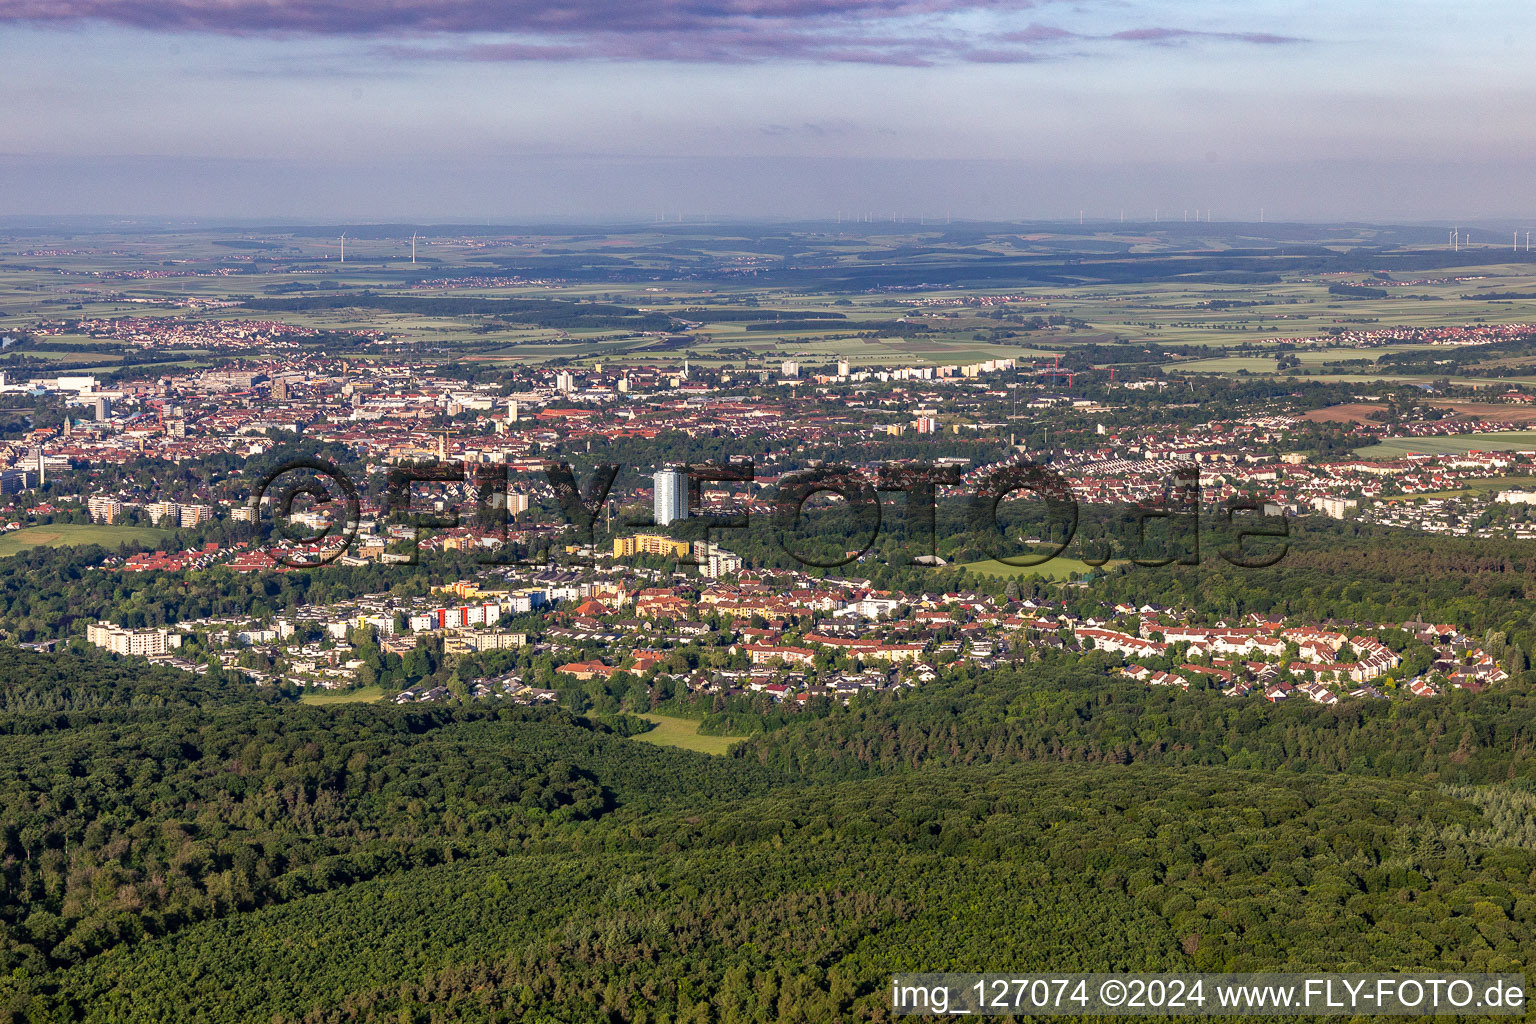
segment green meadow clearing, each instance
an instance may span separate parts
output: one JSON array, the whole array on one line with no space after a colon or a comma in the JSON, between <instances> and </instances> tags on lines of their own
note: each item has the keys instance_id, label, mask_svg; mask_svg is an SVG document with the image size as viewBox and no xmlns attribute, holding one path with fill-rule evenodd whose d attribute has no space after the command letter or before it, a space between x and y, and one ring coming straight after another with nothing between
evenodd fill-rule
<instances>
[{"instance_id":1,"label":"green meadow clearing","mask_svg":"<svg viewBox=\"0 0 1536 1024\"><path fill-rule=\"evenodd\" d=\"M328 706L376 702L384 696L381 686L374 685L346 691L306 690L299 699L302 704L318 706Z\"/></svg>"},{"instance_id":2,"label":"green meadow clearing","mask_svg":"<svg viewBox=\"0 0 1536 1024\"><path fill-rule=\"evenodd\" d=\"M742 737L702 735L698 733L698 723L688 719L652 714L643 714L638 716L656 724L656 729L632 737L637 740L715 755L724 755L731 745L739 741Z\"/></svg>"},{"instance_id":3,"label":"green meadow clearing","mask_svg":"<svg viewBox=\"0 0 1536 1024\"><path fill-rule=\"evenodd\" d=\"M144 527L110 525L56 524L21 529L0 535L0 557L9 556L36 546L58 547L97 544L107 548L115 548L124 543L135 543L153 547L164 543L172 534L168 531Z\"/></svg>"},{"instance_id":4,"label":"green meadow clearing","mask_svg":"<svg viewBox=\"0 0 1536 1024\"><path fill-rule=\"evenodd\" d=\"M959 568L986 575L1001 577L1043 577L1057 581L1064 580L1096 570L1098 568L1076 558L1056 557L1047 562L1032 566L1011 566L991 559L961 564ZM1110 560L1104 568L1125 564L1123 560Z\"/></svg>"}]
</instances>

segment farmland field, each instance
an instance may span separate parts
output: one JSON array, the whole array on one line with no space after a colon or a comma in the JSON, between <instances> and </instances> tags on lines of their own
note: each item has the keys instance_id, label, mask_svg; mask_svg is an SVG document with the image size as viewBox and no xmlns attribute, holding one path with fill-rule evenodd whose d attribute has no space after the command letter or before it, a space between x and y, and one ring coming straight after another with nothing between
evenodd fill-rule
<instances>
[{"instance_id":1,"label":"farmland field","mask_svg":"<svg viewBox=\"0 0 1536 1024\"><path fill-rule=\"evenodd\" d=\"M1304 414L1302 418L1313 422L1370 423L1373 414L1385 412L1388 406L1377 403L1347 403L1313 410Z\"/></svg>"},{"instance_id":2,"label":"farmland field","mask_svg":"<svg viewBox=\"0 0 1536 1024\"><path fill-rule=\"evenodd\" d=\"M1536 422L1536 407L1495 403L1453 402L1436 402L1430 404L1434 407L1450 410L1459 419L1500 421L1512 423L1525 423Z\"/></svg>"},{"instance_id":3,"label":"farmland field","mask_svg":"<svg viewBox=\"0 0 1536 1024\"><path fill-rule=\"evenodd\" d=\"M1458 489L1387 497L1381 500L1392 502L1410 502L1417 499L1440 499L1488 494L1509 489L1529 489L1536 485L1536 477L1528 476L1507 476L1503 477L1474 479L1467 481L1465 486Z\"/></svg>"},{"instance_id":4,"label":"farmland field","mask_svg":"<svg viewBox=\"0 0 1536 1024\"><path fill-rule=\"evenodd\" d=\"M1414 438L1391 438L1377 444L1357 449L1356 454L1363 458L1384 459L1397 458L1411 453L1428 454L1463 454L1470 451L1536 451L1536 430L1487 433Z\"/></svg>"}]
</instances>

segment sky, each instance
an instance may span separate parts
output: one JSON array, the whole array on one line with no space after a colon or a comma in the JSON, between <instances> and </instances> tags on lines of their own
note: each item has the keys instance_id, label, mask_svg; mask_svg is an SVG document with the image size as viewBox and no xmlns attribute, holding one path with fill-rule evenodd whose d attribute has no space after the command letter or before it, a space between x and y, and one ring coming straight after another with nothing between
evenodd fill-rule
<instances>
[{"instance_id":1,"label":"sky","mask_svg":"<svg viewBox=\"0 0 1536 1024\"><path fill-rule=\"evenodd\" d=\"M1245 0L1239 3L1198 0L646 0L0 0L0 215L101 215L337 221L512 221L870 217L1024 219L1173 219L1198 208L1221 220L1458 220L1535 217L1536 6L1525 0Z\"/></svg>"}]
</instances>

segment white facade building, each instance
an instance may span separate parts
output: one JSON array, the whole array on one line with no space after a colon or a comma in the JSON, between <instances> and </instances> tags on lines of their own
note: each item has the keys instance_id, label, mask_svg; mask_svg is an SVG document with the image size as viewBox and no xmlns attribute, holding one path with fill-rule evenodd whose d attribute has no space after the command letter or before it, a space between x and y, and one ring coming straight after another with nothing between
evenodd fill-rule
<instances>
[{"instance_id":1,"label":"white facade building","mask_svg":"<svg viewBox=\"0 0 1536 1024\"><path fill-rule=\"evenodd\" d=\"M103 621L87 626L87 638L88 642L119 655L148 657L165 655L172 649L181 647L182 636L163 629L128 630Z\"/></svg>"},{"instance_id":2,"label":"white facade building","mask_svg":"<svg viewBox=\"0 0 1536 1024\"><path fill-rule=\"evenodd\" d=\"M657 525L664 526L676 521L688 518L689 513L688 498L688 477L685 473L673 467L665 467L653 476L654 493L654 518Z\"/></svg>"}]
</instances>

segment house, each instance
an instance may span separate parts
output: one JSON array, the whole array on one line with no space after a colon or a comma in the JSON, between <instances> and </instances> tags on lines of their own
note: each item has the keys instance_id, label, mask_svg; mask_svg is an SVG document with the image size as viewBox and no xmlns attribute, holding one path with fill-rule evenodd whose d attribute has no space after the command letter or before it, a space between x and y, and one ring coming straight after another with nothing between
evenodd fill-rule
<instances>
[{"instance_id":1,"label":"house","mask_svg":"<svg viewBox=\"0 0 1536 1024\"><path fill-rule=\"evenodd\" d=\"M1144 639L1117 631L1086 627L1075 629L1074 634L1085 649L1090 647L1130 656L1158 656L1165 652L1169 644Z\"/></svg>"},{"instance_id":2,"label":"house","mask_svg":"<svg viewBox=\"0 0 1536 1024\"><path fill-rule=\"evenodd\" d=\"M659 665L665 661L667 656L660 651L648 650L635 650L628 671L638 674L644 673Z\"/></svg>"},{"instance_id":3,"label":"house","mask_svg":"<svg viewBox=\"0 0 1536 1024\"><path fill-rule=\"evenodd\" d=\"M865 659L879 659L893 661L915 661L925 648L923 644L878 644L858 652Z\"/></svg>"},{"instance_id":4,"label":"house","mask_svg":"<svg viewBox=\"0 0 1536 1024\"><path fill-rule=\"evenodd\" d=\"M753 666L769 664L777 658L787 664L809 665L814 657L814 652L806 648L787 646L747 644L744 648Z\"/></svg>"},{"instance_id":5,"label":"house","mask_svg":"<svg viewBox=\"0 0 1536 1024\"><path fill-rule=\"evenodd\" d=\"M598 660L591 661L567 663L556 668L557 672L571 676L583 682L599 677L605 680L617 670Z\"/></svg>"}]
</instances>

